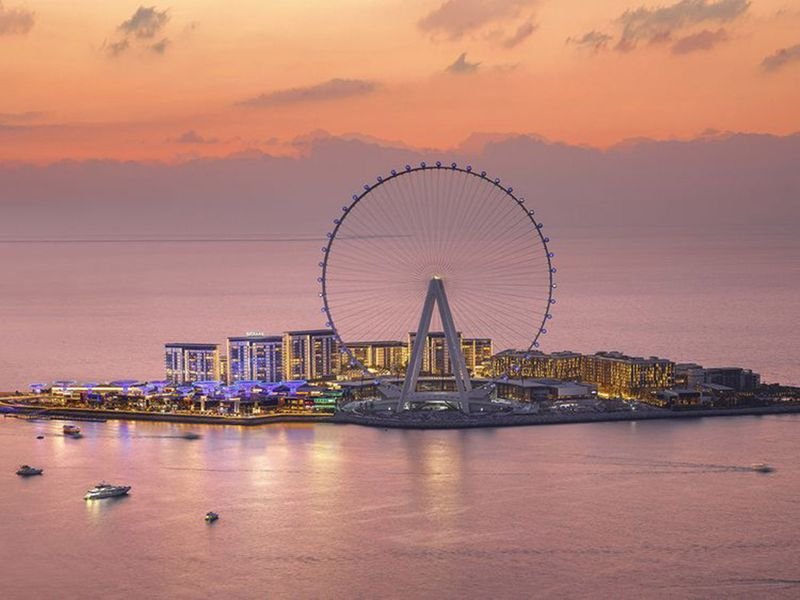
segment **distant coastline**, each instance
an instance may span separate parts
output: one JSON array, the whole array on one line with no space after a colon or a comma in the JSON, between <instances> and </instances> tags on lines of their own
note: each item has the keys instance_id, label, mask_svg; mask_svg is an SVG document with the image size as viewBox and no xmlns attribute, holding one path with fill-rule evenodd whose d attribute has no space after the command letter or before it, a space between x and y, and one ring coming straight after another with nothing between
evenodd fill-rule
<instances>
[{"instance_id":1,"label":"distant coastline","mask_svg":"<svg viewBox=\"0 0 800 600\"><path fill-rule=\"evenodd\" d=\"M51 408L45 409L0 400L0 406L16 410L4 416L33 419L84 420L126 420L211 425L260 426L281 423L325 423L399 429L461 429L497 427L549 425L669 419L774 415L800 413L800 404L793 404L720 409L706 409L622 411L600 413L522 414L494 414L465 416L458 412L436 413L416 413L411 418L406 415L390 416L363 415L339 412L335 414L292 413L275 413L253 416L218 416L75 408Z\"/></svg>"}]
</instances>

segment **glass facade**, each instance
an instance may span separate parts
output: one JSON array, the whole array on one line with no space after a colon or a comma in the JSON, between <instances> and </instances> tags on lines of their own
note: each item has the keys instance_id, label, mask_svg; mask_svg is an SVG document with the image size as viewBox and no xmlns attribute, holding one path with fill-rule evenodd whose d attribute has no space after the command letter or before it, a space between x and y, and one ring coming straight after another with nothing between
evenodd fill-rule
<instances>
[{"instance_id":1,"label":"glass facade","mask_svg":"<svg viewBox=\"0 0 800 600\"><path fill-rule=\"evenodd\" d=\"M227 338L228 352L228 383L233 383L241 381L252 381L275 382L281 381L283 377L283 336L244 336Z\"/></svg>"},{"instance_id":2,"label":"glass facade","mask_svg":"<svg viewBox=\"0 0 800 600\"><path fill-rule=\"evenodd\" d=\"M339 346L332 330L306 330L285 332L282 339L283 353L283 379L288 380L304 379L309 380L322 379L334 377L339 367Z\"/></svg>"},{"instance_id":3,"label":"glass facade","mask_svg":"<svg viewBox=\"0 0 800 600\"><path fill-rule=\"evenodd\" d=\"M220 380L220 356L218 344L178 343L165 344L165 356L166 378L170 383L179 384L208 380Z\"/></svg>"}]
</instances>

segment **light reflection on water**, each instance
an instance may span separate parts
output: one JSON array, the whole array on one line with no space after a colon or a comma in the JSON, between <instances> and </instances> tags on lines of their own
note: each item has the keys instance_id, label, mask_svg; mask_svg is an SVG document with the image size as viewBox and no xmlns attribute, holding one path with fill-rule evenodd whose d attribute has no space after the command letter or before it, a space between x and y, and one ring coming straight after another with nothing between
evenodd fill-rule
<instances>
[{"instance_id":1,"label":"light reflection on water","mask_svg":"<svg viewBox=\"0 0 800 600\"><path fill-rule=\"evenodd\" d=\"M118 422L80 423L85 437L76 441L58 434L62 423L29 423L10 418L0 420L0 562L12 576L4 579L4 598L89 596L88 588L112 590L110 596L188 598L226 595L237 598L289 597L517 597L521 596L714 597L792 596L798 592L795 556L800 549L797 490L800 486L797 433L800 416L615 423L468 431L402 431L326 425L290 424L259 428L191 426L203 439L180 439L189 428L173 424ZM82 495L100 480L133 486L129 498L86 502ZM21 479L12 473L24 461L46 469L42 478ZM752 462L770 462L777 470L764 476L749 469ZM207 526L202 517L209 509L221 513L219 522Z\"/></svg>"}]
</instances>

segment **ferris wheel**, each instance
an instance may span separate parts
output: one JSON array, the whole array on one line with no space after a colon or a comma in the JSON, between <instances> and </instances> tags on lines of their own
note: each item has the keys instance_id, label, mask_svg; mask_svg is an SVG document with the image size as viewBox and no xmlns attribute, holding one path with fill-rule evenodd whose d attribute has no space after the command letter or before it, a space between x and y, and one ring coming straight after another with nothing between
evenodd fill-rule
<instances>
[{"instance_id":1,"label":"ferris wheel","mask_svg":"<svg viewBox=\"0 0 800 600\"><path fill-rule=\"evenodd\" d=\"M494 350L537 348L552 315L555 268L552 263L553 254L532 206L499 180L469 166L463 168L454 163L429 165L423 162L416 166L408 165L364 186L334 220L321 260L320 293L327 322L354 368L367 368L349 346L368 341L406 340L428 320L423 332L448 331L462 338L491 339ZM439 313L431 310L438 303Z\"/></svg>"}]
</instances>

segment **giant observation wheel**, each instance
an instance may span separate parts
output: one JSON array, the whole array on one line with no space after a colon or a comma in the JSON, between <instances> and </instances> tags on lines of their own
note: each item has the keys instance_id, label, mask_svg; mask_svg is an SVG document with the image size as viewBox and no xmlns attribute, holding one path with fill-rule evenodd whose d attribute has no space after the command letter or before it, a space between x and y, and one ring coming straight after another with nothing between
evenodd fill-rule
<instances>
[{"instance_id":1,"label":"giant observation wheel","mask_svg":"<svg viewBox=\"0 0 800 600\"><path fill-rule=\"evenodd\" d=\"M539 346L539 336L546 334L556 285L549 242L530 202L515 194L513 188L473 168L437 162L433 165L407 166L363 186L335 219L323 251L320 295L327 322L354 368L367 369L352 347L372 341L409 341L409 334L419 331L420 315L427 297L434 292L438 305L447 304L453 319L440 312L431 314L427 332L447 330L447 321L452 321L458 334L465 339L491 339L494 353L505 349L530 350ZM434 280L447 292L431 291Z\"/></svg>"}]
</instances>

